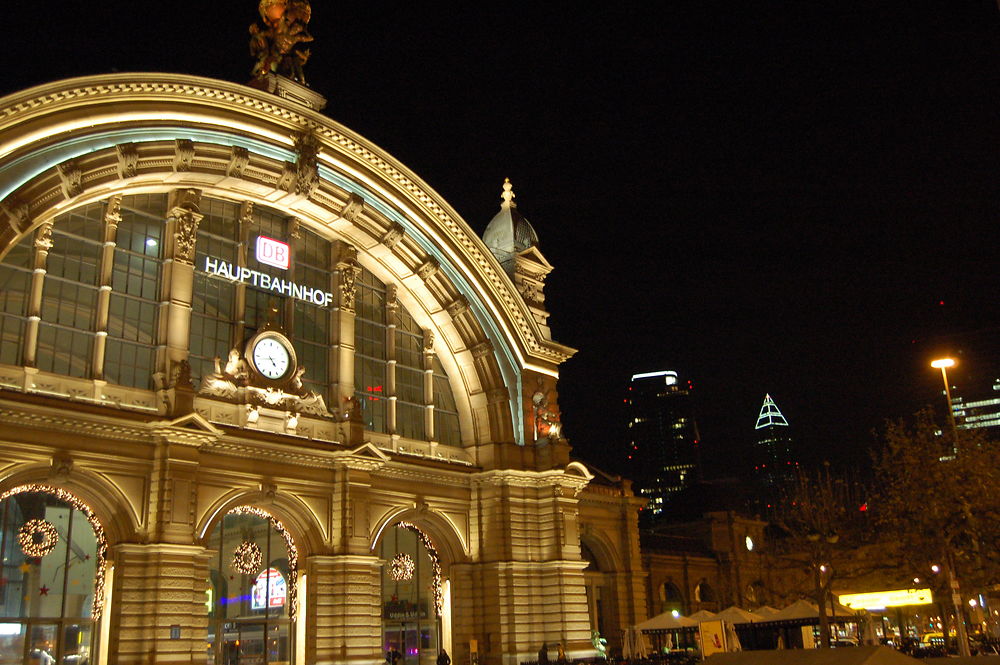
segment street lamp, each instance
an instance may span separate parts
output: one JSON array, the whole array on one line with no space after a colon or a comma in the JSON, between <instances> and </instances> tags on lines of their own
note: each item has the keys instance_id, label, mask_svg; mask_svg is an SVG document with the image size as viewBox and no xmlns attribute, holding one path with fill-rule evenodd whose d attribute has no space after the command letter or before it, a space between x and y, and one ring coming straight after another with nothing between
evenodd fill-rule
<instances>
[{"instance_id":1,"label":"street lamp","mask_svg":"<svg viewBox=\"0 0 1000 665\"><path fill-rule=\"evenodd\" d=\"M963 657L969 657L970 653L959 589L959 584L956 574L953 553L948 550L947 555L948 580L955 612L959 655ZM947 413L953 439L953 448L957 455L957 429L954 417L949 383L947 377L947 368L955 366L956 362L951 358L941 358L931 362L931 366L941 370L945 390Z\"/></svg>"},{"instance_id":2,"label":"street lamp","mask_svg":"<svg viewBox=\"0 0 1000 665\"><path fill-rule=\"evenodd\" d=\"M950 391L950 387L947 376L947 368L955 366L956 362L951 358L942 358L931 362L931 367L940 369L945 390L947 411L948 419L952 429L954 435L956 428Z\"/></svg>"}]
</instances>

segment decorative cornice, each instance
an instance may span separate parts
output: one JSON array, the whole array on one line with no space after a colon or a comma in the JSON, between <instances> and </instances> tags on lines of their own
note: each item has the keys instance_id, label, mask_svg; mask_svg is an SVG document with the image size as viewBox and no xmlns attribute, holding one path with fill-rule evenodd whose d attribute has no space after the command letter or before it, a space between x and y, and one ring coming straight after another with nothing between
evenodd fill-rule
<instances>
[{"instance_id":1,"label":"decorative cornice","mask_svg":"<svg viewBox=\"0 0 1000 665\"><path fill-rule=\"evenodd\" d=\"M40 409L34 409L30 411L0 407L0 424L35 429L51 430L72 433L77 435L116 440L124 440L149 444L149 433L145 426L103 422L87 419L84 415L77 412L67 416L65 410L58 411L59 415Z\"/></svg>"}]
</instances>

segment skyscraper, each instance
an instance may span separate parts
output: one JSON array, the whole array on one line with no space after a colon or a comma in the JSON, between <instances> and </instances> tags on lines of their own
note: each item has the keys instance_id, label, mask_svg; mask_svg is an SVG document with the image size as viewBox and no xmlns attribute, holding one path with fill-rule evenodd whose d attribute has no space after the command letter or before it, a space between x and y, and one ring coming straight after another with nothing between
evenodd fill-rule
<instances>
[{"instance_id":1,"label":"skyscraper","mask_svg":"<svg viewBox=\"0 0 1000 665\"><path fill-rule=\"evenodd\" d=\"M756 486L755 501L758 509L765 512L779 502L782 491L795 479L798 465L794 452L794 444L791 436L789 423L770 395L766 394L755 424L756 439L753 457L754 464L753 477Z\"/></svg>"},{"instance_id":2,"label":"skyscraper","mask_svg":"<svg viewBox=\"0 0 1000 665\"><path fill-rule=\"evenodd\" d=\"M701 474L699 452L699 436L693 408L692 381L680 382L676 371L659 371L633 375L626 396L628 445L627 456L630 475L634 480L637 493L649 499L649 507L653 514L661 513L670 496L694 483Z\"/></svg>"}]
</instances>

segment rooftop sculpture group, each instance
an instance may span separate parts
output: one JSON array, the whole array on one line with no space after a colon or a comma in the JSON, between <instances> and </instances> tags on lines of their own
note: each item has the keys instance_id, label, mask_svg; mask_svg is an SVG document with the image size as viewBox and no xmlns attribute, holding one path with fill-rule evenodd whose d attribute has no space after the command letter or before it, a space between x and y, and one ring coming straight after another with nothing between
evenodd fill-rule
<instances>
[{"instance_id":1,"label":"rooftop sculpture group","mask_svg":"<svg viewBox=\"0 0 1000 665\"><path fill-rule=\"evenodd\" d=\"M308 26L311 16L311 7L308 0L260 0L259 7L261 22L252 24L249 29L251 54L257 61L252 71L252 82L261 82L270 74L282 75L299 83L305 84L303 67L310 56L310 50L303 45L313 41L313 37L308 31Z\"/></svg>"}]
</instances>

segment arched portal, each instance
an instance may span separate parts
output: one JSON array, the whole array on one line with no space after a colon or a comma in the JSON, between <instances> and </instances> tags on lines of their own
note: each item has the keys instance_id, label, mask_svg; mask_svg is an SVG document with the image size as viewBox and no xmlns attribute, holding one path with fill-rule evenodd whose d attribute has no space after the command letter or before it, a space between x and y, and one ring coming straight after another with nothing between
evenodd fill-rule
<instances>
[{"instance_id":1,"label":"arched portal","mask_svg":"<svg viewBox=\"0 0 1000 665\"><path fill-rule=\"evenodd\" d=\"M382 535L378 549L379 556L385 562L381 575L382 597L382 645L390 665L430 665L434 663L440 650L446 647L446 634L450 634L449 617L446 608L448 601L448 585L443 578L440 558L436 547L429 537L417 527L407 522L398 522Z\"/></svg>"},{"instance_id":2,"label":"arched portal","mask_svg":"<svg viewBox=\"0 0 1000 665\"><path fill-rule=\"evenodd\" d=\"M56 663L88 662L96 652L97 626L103 612L105 564L107 545L103 528L90 508L68 491L45 485L20 485L0 495L0 618L0 651L6 663Z\"/></svg>"},{"instance_id":3,"label":"arched portal","mask_svg":"<svg viewBox=\"0 0 1000 665\"><path fill-rule=\"evenodd\" d=\"M250 506L239 506L230 510L216 525L205 544L216 553L209 565L209 581L206 602L209 609L209 624L208 635L209 663L224 664L244 662L266 665L294 661L294 627L297 611L298 552L292 537L280 521L262 509Z\"/></svg>"}]
</instances>

